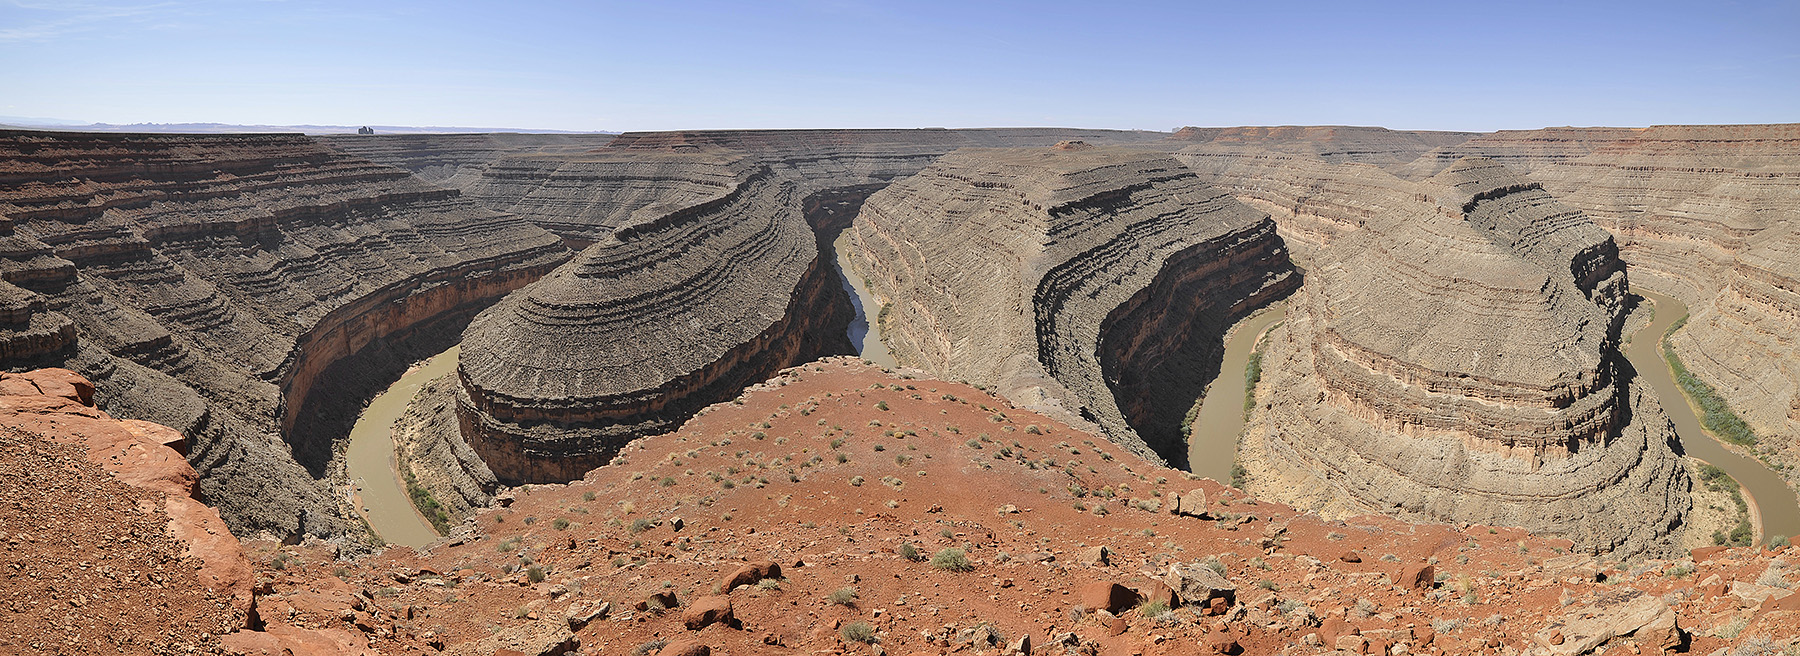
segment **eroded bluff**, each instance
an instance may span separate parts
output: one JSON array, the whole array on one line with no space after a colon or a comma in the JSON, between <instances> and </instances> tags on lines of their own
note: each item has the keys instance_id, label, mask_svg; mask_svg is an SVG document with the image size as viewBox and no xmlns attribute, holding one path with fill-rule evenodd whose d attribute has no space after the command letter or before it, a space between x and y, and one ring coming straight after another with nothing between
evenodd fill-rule
<instances>
[{"instance_id":1,"label":"eroded bluff","mask_svg":"<svg viewBox=\"0 0 1800 656\"><path fill-rule=\"evenodd\" d=\"M1443 166L1445 161L1470 152L1505 158L1616 235L1637 283L1682 299L1693 313L1684 330L1676 331L1671 342L1685 365L1718 390L1764 442L1759 449L1790 465L1800 460L1800 297L1800 125L1660 126L1639 129L1575 128L1496 132L1423 157L1417 166ZM1789 467L1784 474L1792 487L1800 478L1800 469Z\"/></svg>"},{"instance_id":2,"label":"eroded bluff","mask_svg":"<svg viewBox=\"0 0 1800 656\"><path fill-rule=\"evenodd\" d=\"M776 176L767 166L736 153L642 153L639 158L665 158L663 170L683 179L729 182L643 207L572 261L478 315L465 332L458 373L463 392L458 409L464 438L503 483L571 481L606 461L631 439L671 431L701 407L732 398L745 386L766 379L781 368L829 354L851 352L844 330L850 306L831 297L842 293L831 264L823 259L802 212L796 183Z\"/></svg>"},{"instance_id":3,"label":"eroded bluff","mask_svg":"<svg viewBox=\"0 0 1800 656\"><path fill-rule=\"evenodd\" d=\"M897 361L941 375L996 386L1013 402L1101 428L1110 439L1150 459L1185 462L1185 441L1179 433L1181 417L1219 366L1222 333L1242 314L1290 290L1300 281L1267 215L1244 206L1165 155L1142 151L1069 144L1049 149L965 149L951 153L923 171L872 195L848 233L856 268L883 303L877 320Z\"/></svg>"},{"instance_id":4,"label":"eroded bluff","mask_svg":"<svg viewBox=\"0 0 1800 656\"><path fill-rule=\"evenodd\" d=\"M1538 187L1488 159L1465 159L1413 187L1410 204L1392 205L1321 249L1287 321L1273 332L1264 362L1263 421L1245 436L1244 451L1260 490L1334 513L1384 512L1415 520L1504 524L1569 538L1582 550L1666 551L1664 540L1688 510L1690 481L1675 452L1675 435L1652 394L1632 381L1632 372L1618 349L1627 292L1626 271L1610 235Z\"/></svg>"},{"instance_id":5,"label":"eroded bluff","mask_svg":"<svg viewBox=\"0 0 1800 656\"><path fill-rule=\"evenodd\" d=\"M475 205L451 190L427 185L401 170L350 157L301 135L143 135L0 131L0 350L6 370L63 365L94 381L99 406L112 415L173 426L194 443L189 458L200 474L199 489L238 534L307 532L327 537L357 531L344 522L338 488L326 480L334 465L333 443L345 433L361 399L406 366L416 354L450 343L473 312L544 273L569 256L555 236L528 223Z\"/></svg>"}]
</instances>

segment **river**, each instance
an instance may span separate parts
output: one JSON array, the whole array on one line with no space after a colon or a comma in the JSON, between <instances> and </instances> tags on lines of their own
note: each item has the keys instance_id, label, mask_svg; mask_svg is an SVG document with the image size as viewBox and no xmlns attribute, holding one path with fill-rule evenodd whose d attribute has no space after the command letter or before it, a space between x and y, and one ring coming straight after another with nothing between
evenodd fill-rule
<instances>
[{"instance_id":1,"label":"river","mask_svg":"<svg viewBox=\"0 0 1800 656\"><path fill-rule=\"evenodd\" d=\"M1673 323L1689 314L1686 305L1671 297L1641 289L1633 290L1655 304L1655 317L1652 323L1634 335L1626 355L1638 372L1649 382L1675 426L1686 454L1717 466L1740 483L1760 517L1764 536L1800 536L1800 503L1781 477L1756 460L1731 451L1703 432L1694 408L1680 391L1658 349L1662 336Z\"/></svg>"},{"instance_id":2,"label":"river","mask_svg":"<svg viewBox=\"0 0 1800 656\"><path fill-rule=\"evenodd\" d=\"M1245 377L1249 359L1258 339L1267 328L1286 316L1286 305L1279 305L1253 315L1236 326L1230 334L1218 376L1208 385L1202 407L1192 425L1189 436L1189 470L1196 474L1229 484L1240 433L1244 428Z\"/></svg>"},{"instance_id":3,"label":"river","mask_svg":"<svg viewBox=\"0 0 1800 656\"><path fill-rule=\"evenodd\" d=\"M845 247L848 237L846 231L832 244L842 285L849 294L855 309L855 316L849 327L849 337L861 357L883 367L891 369L898 367L897 361L893 358L882 338L878 321L874 321L867 315L866 308L880 307L859 276L854 275Z\"/></svg>"},{"instance_id":4,"label":"river","mask_svg":"<svg viewBox=\"0 0 1800 656\"><path fill-rule=\"evenodd\" d=\"M454 371L461 346L456 346L409 369L401 378L372 400L359 417L351 433L346 462L349 478L356 487L358 508L378 536L389 544L421 547L440 536L414 507L398 472L392 431L393 425L425 383Z\"/></svg>"}]
</instances>

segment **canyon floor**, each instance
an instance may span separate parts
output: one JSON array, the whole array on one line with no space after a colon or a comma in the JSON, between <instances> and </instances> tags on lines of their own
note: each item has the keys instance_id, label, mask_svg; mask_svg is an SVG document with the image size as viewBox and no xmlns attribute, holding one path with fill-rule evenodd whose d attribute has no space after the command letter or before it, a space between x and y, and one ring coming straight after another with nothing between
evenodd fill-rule
<instances>
[{"instance_id":1,"label":"canyon floor","mask_svg":"<svg viewBox=\"0 0 1800 656\"><path fill-rule=\"evenodd\" d=\"M243 616L186 600L202 588L181 578L204 565L155 530L155 511L140 510L97 468L73 457L61 466L34 458L6 458L9 485L55 477L61 504L34 503L19 489L4 522L0 638L12 649L50 653L184 653L751 654L1074 653L1099 654L1286 653L1632 653L1783 654L1798 638L1787 550L1706 548L1681 559L1614 561L1568 552L1569 542L1502 528L1405 523L1381 516L1328 521L1160 466L969 386L880 369L853 358L832 358L787 370L665 435L638 440L617 460L570 484L520 486L424 550L395 546L369 556L342 559L328 542L244 541L254 603ZM8 451L56 453L41 431L67 413L105 414L42 401L52 392L7 390ZM172 563L164 578L118 580L109 573ZM80 531L67 509L119 531ZM110 642L105 635L135 635L135 643Z\"/></svg>"}]
</instances>

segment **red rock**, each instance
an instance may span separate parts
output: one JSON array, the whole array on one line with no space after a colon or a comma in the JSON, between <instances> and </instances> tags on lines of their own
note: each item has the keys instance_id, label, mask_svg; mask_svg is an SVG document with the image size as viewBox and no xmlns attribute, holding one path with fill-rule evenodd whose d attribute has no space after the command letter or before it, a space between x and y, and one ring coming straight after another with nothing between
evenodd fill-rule
<instances>
[{"instance_id":1,"label":"red rock","mask_svg":"<svg viewBox=\"0 0 1800 656\"><path fill-rule=\"evenodd\" d=\"M1148 603L1162 603L1165 607L1173 609L1179 605L1174 591L1164 583L1160 581L1152 580L1144 589L1139 591L1139 595Z\"/></svg>"},{"instance_id":2,"label":"red rock","mask_svg":"<svg viewBox=\"0 0 1800 656\"><path fill-rule=\"evenodd\" d=\"M1116 615L1136 605L1138 598L1137 593L1119 584L1110 582L1095 582L1082 587L1078 598L1082 606L1090 610L1105 610Z\"/></svg>"},{"instance_id":3,"label":"red rock","mask_svg":"<svg viewBox=\"0 0 1800 656\"><path fill-rule=\"evenodd\" d=\"M1222 597L1215 597L1210 600L1207 607L1206 614L1214 616L1223 615L1229 610L1230 604Z\"/></svg>"},{"instance_id":4,"label":"red rock","mask_svg":"<svg viewBox=\"0 0 1800 656\"><path fill-rule=\"evenodd\" d=\"M1361 563L1362 559L1358 553L1354 551L1349 551L1339 557L1340 561L1348 563Z\"/></svg>"},{"instance_id":5,"label":"red rock","mask_svg":"<svg viewBox=\"0 0 1800 656\"><path fill-rule=\"evenodd\" d=\"M698 630L715 623L722 623L730 624L734 618L730 597L722 595L702 597L690 604L682 613L682 621L689 630Z\"/></svg>"},{"instance_id":6,"label":"red rock","mask_svg":"<svg viewBox=\"0 0 1800 656\"><path fill-rule=\"evenodd\" d=\"M1422 647L1431 644L1435 638L1435 630L1427 625L1415 627L1412 631L1415 646Z\"/></svg>"},{"instance_id":7,"label":"red rock","mask_svg":"<svg viewBox=\"0 0 1800 656\"><path fill-rule=\"evenodd\" d=\"M1726 551L1729 548L1725 546L1711 546L1697 548L1690 550L1690 556L1697 562L1703 562Z\"/></svg>"},{"instance_id":8,"label":"red rock","mask_svg":"<svg viewBox=\"0 0 1800 656\"><path fill-rule=\"evenodd\" d=\"M1116 636L1123 634L1127 629L1128 625L1126 621L1122 616L1109 614L1103 618L1109 635Z\"/></svg>"},{"instance_id":9,"label":"red rock","mask_svg":"<svg viewBox=\"0 0 1800 656\"><path fill-rule=\"evenodd\" d=\"M711 647L696 640L687 639L670 642L657 652L657 656L711 656Z\"/></svg>"},{"instance_id":10,"label":"red rock","mask_svg":"<svg viewBox=\"0 0 1800 656\"><path fill-rule=\"evenodd\" d=\"M1319 632L1325 645L1335 645L1338 638L1350 635L1356 635L1360 633L1359 629L1340 618L1334 616L1326 618L1322 623Z\"/></svg>"},{"instance_id":11,"label":"red rock","mask_svg":"<svg viewBox=\"0 0 1800 656\"><path fill-rule=\"evenodd\" d=\"M1242 648L1236 639L1228 635L1221 635L1210 638L1207 642L1207 652L1213 654L1239 654L1243 652Z\"/></svg>"},{"instance_id":12,"label":"red rock","mask_svg":"<svg viewBox=\"0 0 1800 656\"><path fill-rule=\"evenodd\" d=\"M75 372L60 368L46 368L19 374L30 380L41 390L44 395L66 398L87 406L92 406L95 389L89 381Z\"/></svg>"},{"instance_id":13,"label":"red rock","mask_svg":"<svg viewBox=\"0 0 1800 656\"><path fill-rule=\"evenodd\" d=\"M735 570L730 574L720 579L716 586L716 591L720 594L728 594L737 587L743 585L751 585L768 578L778 578L782 575L780 565L774 562L765 560L746 563Z\"/></svg>"},{"instance_id":14,"label":"red rock","mask_svg":"<svg viewBox=\"0 0 1800 656\"><path fill-rule=\"evenodd\" d=\"M1432 589L1435 585L1435 567L1430 564L1415 564L1404 567L1400 572L1397 582L1402 587L1423 592Z\"/></svg>"}]
</instances>

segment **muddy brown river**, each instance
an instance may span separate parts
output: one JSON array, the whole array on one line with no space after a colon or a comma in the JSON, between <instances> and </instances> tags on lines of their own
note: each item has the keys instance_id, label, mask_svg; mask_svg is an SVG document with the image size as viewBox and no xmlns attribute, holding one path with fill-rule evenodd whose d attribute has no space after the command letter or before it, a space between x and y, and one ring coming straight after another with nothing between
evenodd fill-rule
<instances>
[{"instance_id":1,"label":"muddy brown river","mask_svg":"<svg viewBox=\"0 0 1800 656\"><path fill-rule=\"evenodd\" d=\"M1193 423L1189 437L1189 470L1222 483L1229 484L1239 436L1245 426L1243 409L1247 394L1244 383L1248 361L1258 339L1268 327L1286 317L1286 305L1278 305L1254 315L1238 324L1230 334L1218 377L1208 385L1202 408Z\"/></svg>"},{"instance_id":2,"label":"muddy brown river","mask_svg":"<svg viewBox=\"0 0 1800 656\"><path fill-rule=\"evenodd\" d=\"M392 436L393 425L425 383L454 371L460 347L454 347L411 368L400 379L371 401L359 417L351 433L346 459L348 474L356 491L358 509L378 536L387 543L417 547L425 545L440 536L414 507L396 467L395 445Z\"/></svg>"},{"instance_id":3,"label":"muddy brown river","mask_svg":"<svg viewBox=\"0 0 1800 656\"><path fill-rule=\"evenodd\" d=\"M868 315L867 310L872 308L877 310L880 306L851 266L845 248L847 236L840 236L834 244L837 265L843 287L848 292L855 307L855 316L849 327L849 337L861 357L883 367L892 369L899 367L882 339L879 323L876 319Z\"/></svg>"},{"instance_id":4,"label":"muddy brown river","mask_svg":"<svg viewBox=\"0 0 1800 656\"><path fill-rule=\"evenodd\" d=\"M1662 336L1673 323L1688 314L1688 308L1675 298L1639 289L1634 291L1654 303L1655 317L1651 324L1634 335L1626 353L1633 366L1653 388L1666 412L1674 424L1686 454L1719 467L1740 483L1760 516L1763 533L1760 537L1800 535L1800 503L1793 492L1777 474L1755 459L1732 452L1703 431L1694 407L1680 391L1658 349Z\"/></svg>"}]
</instances>

